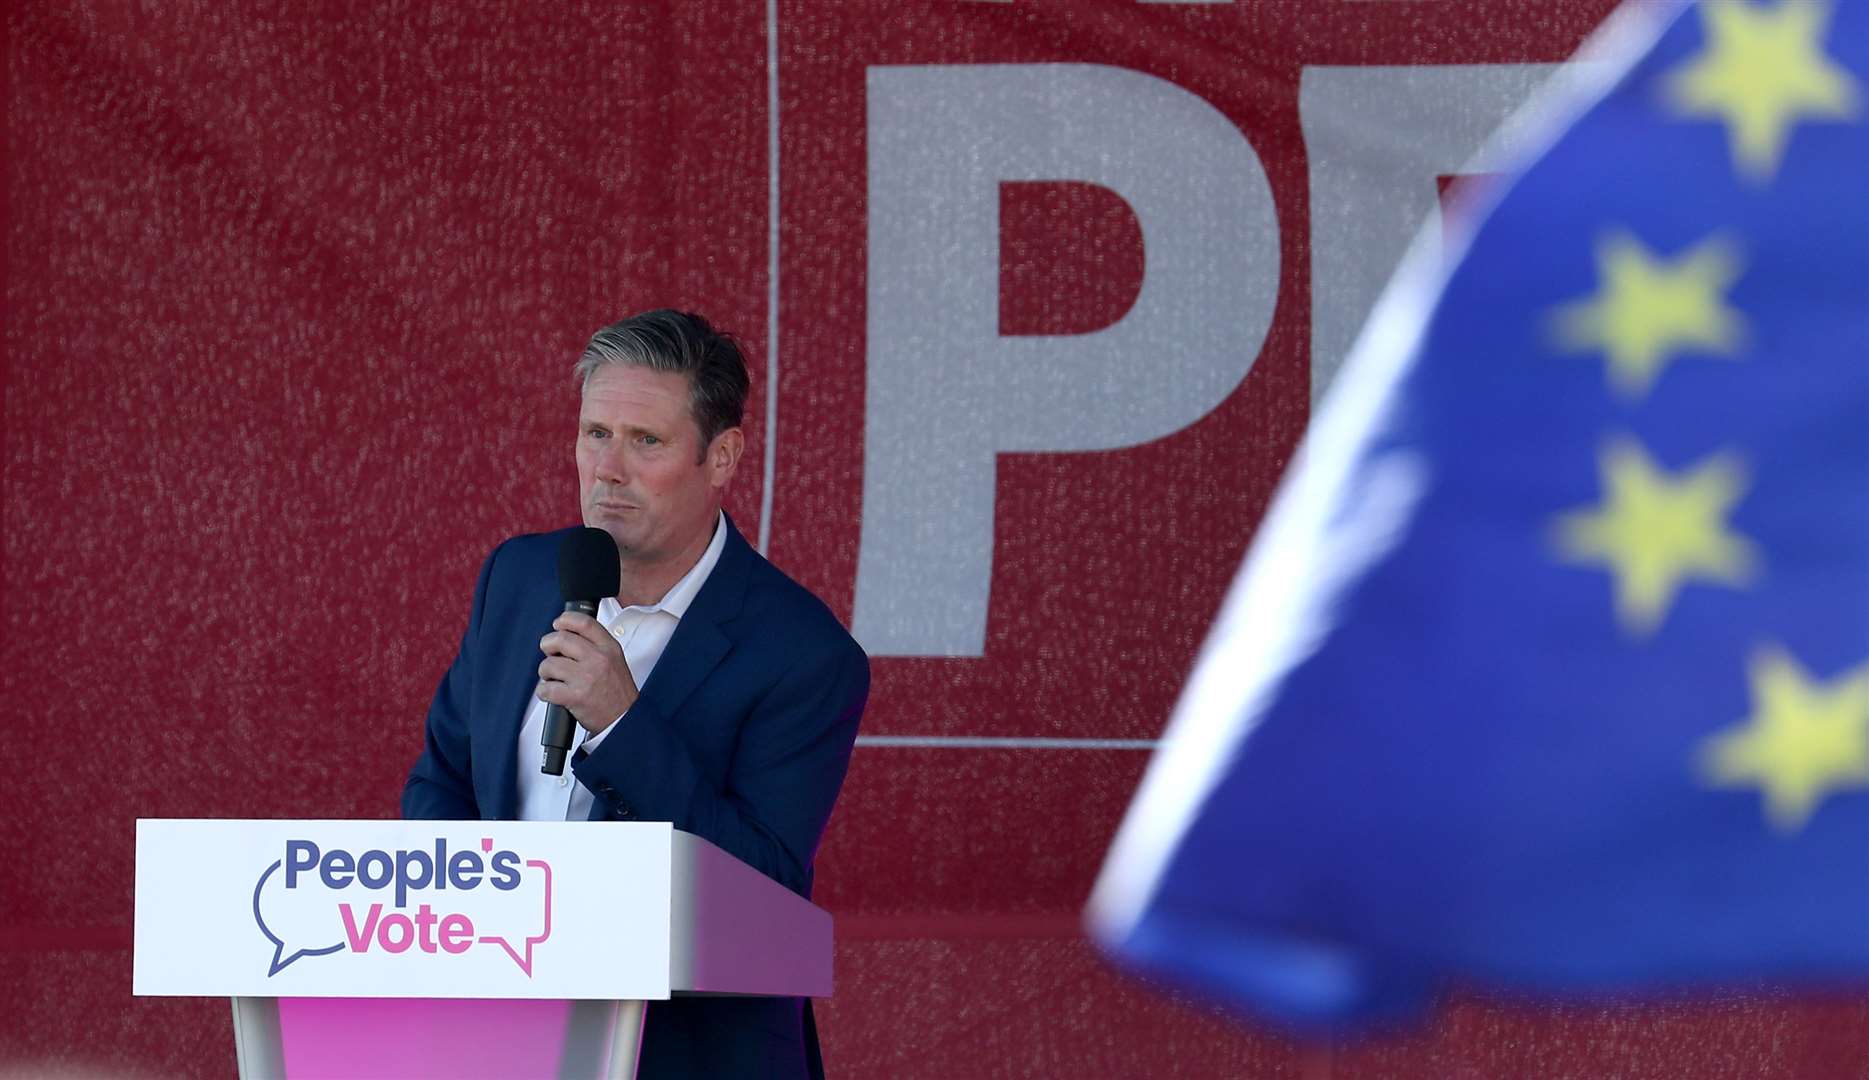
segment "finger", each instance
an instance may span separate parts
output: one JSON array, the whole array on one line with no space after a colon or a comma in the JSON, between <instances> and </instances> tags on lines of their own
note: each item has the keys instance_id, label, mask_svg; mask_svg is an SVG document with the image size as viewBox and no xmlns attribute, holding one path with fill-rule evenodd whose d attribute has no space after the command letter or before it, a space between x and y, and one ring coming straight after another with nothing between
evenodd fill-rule
<instances>
[{"instance_id":1,"label":"finger","mask_svg":"<svg viewBox=\"0 0 1869 1080\"><path fill-rule=\"evenodd\" d=\"M536 695L538 699L549 705L561 706L569 710L575 715L581 715L585 712L583 695L562 683L542 683Z\"/></svg>"},{"instance_id":2,"label":"finger","mask_svg":"<svg viewBox=\"0 0 1869 1080\"><path fill-rule=\"evenodd\" d=\"M588 625L580 625L553 632L564 636L560 650L566 655L573 655L582 658L603 658L609 660L619 659L623 654L622 647L611 633L593 620L587 620ZM589 651L577 651L580 644Z\"/></svg>"},{"instance_id":3,"label":"finger","mask_svg":"<svg viewBox=\"0 0 1869 1080\"><path fill-rule=\"evenodd\" d=\"M568 631L553 631L540 639L540 649L546 656L563 656L571 659L590 660L600 657L603 652L601 646L578 634Z\"/></svg>"},{"instance_id":4,"label":"finger","mask_svg":"<svg viewBox=\"0 0 1869 1080\"><path fill-rule=\"evenodd\" d=\"M577 662L560 657L548 657L539 664L538 673L541 679L557 685L564 685L574 682L579 672Z\"/></svg>"},{"instance_id":5,"label":"finger","mask_svg":"<svg viewBox=\"0 0 1869 1080\"><path fill-rule=\"evenodd\" d=\"M579 612L565 612L555 618L552 625L556 630L572 632L588 638L607 635L600 622L593 617Z\"/></svg>"}]
</instances>

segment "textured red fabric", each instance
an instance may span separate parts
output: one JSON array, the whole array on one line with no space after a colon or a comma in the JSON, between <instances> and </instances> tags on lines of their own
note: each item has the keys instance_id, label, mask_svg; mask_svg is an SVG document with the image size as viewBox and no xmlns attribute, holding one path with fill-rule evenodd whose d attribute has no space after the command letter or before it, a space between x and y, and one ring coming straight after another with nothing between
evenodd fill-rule
<instances>
[{"instance_id":1,"label":"textured red fabric","mask_svg":"<svg viewBox=\"0 0 1869 1080\"><path fill-rule=\"evenodd\" d=\"M0 750L0 1071L224 1076L234 1068L225 1004L129 996L132 824L137 817L368 817L393 815L426 702L463 626L475 567L500 537L574 521L572 360L591 330L627 312L657 305L695 307L747 339L756 364L747 458L728 508L781 566L851 616L862 517L866 354L866 71L880 65L1091 63L1141 71L1196 93L1234 124L1262 160L1278 212L1279 294L1270 332L1248 377L1212 412L1169 436L1123 450L999 456L985 655L971 659L880 657L865 734L1153 739L1310 412L1310 196L1298 98L1306 66L1506 63L1563 59L1607 11L1607 0L1372 3L1253 0L1231 4L778 2L778 339L769 334L768 32L764 7L746 3L168 4L31 0L8 7L1 686L11 732ZM820 1014L830 1069L845 1076L1869 1077L1869 1005L1762 998L1634 1010L1554 1011L1466 1000L1422 1033L1334 1053L1301 1049L1113 975L1073 933L1075 915L1145 761L1136 749L860 748L819 862L819 901L846 920L836 995ZM1006 334L1084 333L1119 317L1139 286L1143 244L1121 200L1060 181L1005 189L1001 314ZM770 520L761 521L772 355L778 403Z\"/></svg>"}]
</instances>

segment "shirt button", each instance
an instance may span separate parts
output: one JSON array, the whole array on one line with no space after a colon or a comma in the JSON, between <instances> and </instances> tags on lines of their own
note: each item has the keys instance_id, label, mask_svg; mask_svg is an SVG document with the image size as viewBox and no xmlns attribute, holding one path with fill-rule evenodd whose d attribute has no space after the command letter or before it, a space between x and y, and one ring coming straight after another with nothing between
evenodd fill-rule
<instances>
[{"instance_id":1,"label":"shirt button","mask_svg":"<svg viewBox=\"0 0 1869 1080\"><path fill-rule=\"evenodd\" d=\"M562 775L557 779L557 786L562 787L568 786L569 782L569 778Z\"/></svg>"}]
</instances>

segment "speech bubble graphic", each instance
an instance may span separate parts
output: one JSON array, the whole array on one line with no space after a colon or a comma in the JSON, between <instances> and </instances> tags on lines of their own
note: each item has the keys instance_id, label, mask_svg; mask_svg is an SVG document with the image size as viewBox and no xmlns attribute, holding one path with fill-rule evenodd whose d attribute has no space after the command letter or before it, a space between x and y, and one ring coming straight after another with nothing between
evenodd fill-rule
<instances>
[{"instance_id":1,"label":"speech bubble graphic","mask_svg":"<svg viewBox=\"0 0 1869 1080\"><path fill-rule=\"evenodd\" d=\"M478 940L482 944L502 947L529 979L533 975L534 948L551 937L552 873L550 866L543 860L527 859L524 866L538 869L541 895L528 907L536 906L542 913L538 921L541 928L537 934L527 934L522 938L520 947L515 947L512 935L482 934ZM532 891L523 882L516 898L523 904ZM528 925L532 920L526 919L509 925Z\"/></svg>"},{"instance_id":2,"label":"speech bubble graphic","mask_svg":"<svg viewBox=\"0 0 1869 1080\"><path fill-rule=\"evenodd\" d=\"M255 883L252 906L256 924L273 947L268 979L304 956L324 956L348 949L357 954L459 954L479 945L505 953L528 979L533 977L535 949L551 937L552 870L544 859L524 860L512 850L495 851L492 837L481 837L479 854L458 849L450 856L444 838L427 847L356 852L336 847L323 850L310 840L289 840L283 858L271 862Z\"/></svg>"},{"instance_id":3,"label":"speech bubble graphic","mask_svg":"<svg viewBox=\"0 0 1869 1080\"><path fill-rule=\"evenodd\" d=\"M283 860L275 860L261 875L256 883L253 896L253 915L260 931L274 945L274 953L269 964L268 977L272 977L301 957L327 955L340 950L345 946L340 934L337 943L324 947L297 948L287 955L287 939L271 927L263 914L262 895L268 881L283 866ZM308 915L317 916L317 910L306 905L285 903L283 913L275 909L275 924L299 940L322 940L326 935L314 919L307 919ZM326 911L324 921L328 922L330 913Z\"/></svg>"}]
</instances>

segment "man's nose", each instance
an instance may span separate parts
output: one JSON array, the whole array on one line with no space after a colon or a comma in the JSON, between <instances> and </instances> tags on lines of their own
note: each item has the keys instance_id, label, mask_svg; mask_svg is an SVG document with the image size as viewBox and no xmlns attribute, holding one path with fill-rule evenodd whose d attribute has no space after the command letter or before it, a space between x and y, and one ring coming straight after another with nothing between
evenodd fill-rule
<instances>
[{"instance_id":1,"label":"man's nose","mask_svg":"<svg viewBox=\"0 0 1869 1080\"><path fill-rule=\"evenodd\" d=\"M603 441L599 445L594 465L594 471L597 478L609 483L620 483L626 478L626 462L619 440L612 439Z\"/></svg>"}]
</instances>

